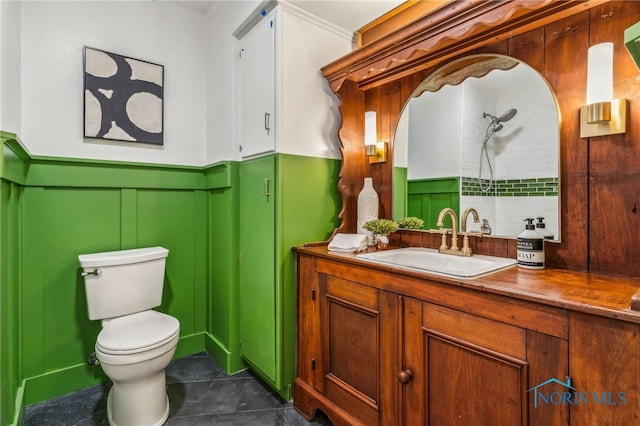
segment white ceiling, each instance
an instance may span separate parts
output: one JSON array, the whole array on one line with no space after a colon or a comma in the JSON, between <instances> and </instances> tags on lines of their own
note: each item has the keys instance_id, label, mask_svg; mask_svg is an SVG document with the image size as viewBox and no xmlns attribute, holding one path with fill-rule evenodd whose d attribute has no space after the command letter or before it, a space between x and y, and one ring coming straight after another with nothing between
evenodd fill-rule
<instances>
[{"instance_id":1,"label":"white ceiling","mask_svg":"<svg viewBox=\"0 0 640 426\"><path fill-rule=\"evenodd\" d=\"M355 31L383 15L393 9L405 0L291 0L291 3L334 24L351 32Z\"/></svg>"},{"instance_id":2,"label":"white ceiling","mask_svg":"<svg viewBox=\"0 0 640 426\"><path fill-rule=\"evenodd\" d=\"M340 27L349 31L353 32L374 20L404 2L404 0L285 0ZM201 13L207 13L214 3L218 1L244 1L242 0L202 0L198 1L174 0L173 2Z\"/></svg>"}]
</instances>

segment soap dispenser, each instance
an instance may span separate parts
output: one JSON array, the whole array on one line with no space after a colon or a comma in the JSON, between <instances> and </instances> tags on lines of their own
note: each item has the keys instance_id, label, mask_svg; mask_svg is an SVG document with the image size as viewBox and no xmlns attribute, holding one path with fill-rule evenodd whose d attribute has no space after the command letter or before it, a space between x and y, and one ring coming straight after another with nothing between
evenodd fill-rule
<instances>
[{"instance_id":1,"label":"soap dispenser","mask_svg":"<svg viewBox=\"0 0 640 426\"><path fill-rule=\"evenodd\" d=\"M546 229L546 225L544 222L544 217L537 217L538 221L536 224L536 229L535 229L538 234L542 235L544 239L546 239L553 240L554 236L551 232Z\"/></svg>"},{"instance_id":2,"label":"soap dispenser","mask_svg":"<svg viewBox=\"0 0 640 426\"><path fill-rule=\"evenodd\" d=\"M530 269L543 269L545 260L544 249L544 240L543 236L536 232L536 227L533 222L534 218L528 218L524 221L528 223L525 226L525 230L517 236L517 263L519 267Z\"/></svg>"}]
</instances>

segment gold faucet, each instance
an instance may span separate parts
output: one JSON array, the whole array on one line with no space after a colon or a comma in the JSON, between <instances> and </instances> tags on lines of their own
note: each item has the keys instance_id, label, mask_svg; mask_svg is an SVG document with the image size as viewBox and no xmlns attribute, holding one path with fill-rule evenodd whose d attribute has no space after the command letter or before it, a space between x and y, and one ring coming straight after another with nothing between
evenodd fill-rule
<instances>
[{"instance_id":1,"label":"gold faucet","mask_svg":"<svg viewBox=\"0 0 640 426\"><path fill-rule=\"evenodd\" d=\"M458 238L457 225L457 217L454 210L450 208L444 208L439 214L437 224L441 229L438 232L442 233L442 240L441 245L438 250L443 253L457 254L462 255L458 247L457 242ZM441 228L444 226L444 219L446 215L450 216L452 223L452 232L451 247L447 246L446 237L448 231Z\"/></svg>"},{"instance_id":2,"label":"gold faucet","mask_svg":"<svg viewBox=\"0 0 640 426\"><path fill-rule=\"evenodd\" d=\"M465 210L462 217L461 228L460 234L464 236L463 241L463 246L461 251L464 256L472 256L472 250L469 246L469 235L477 235L482 236L482 232L478 233L470 233L466 231L468 215L472 214L474 222L475 224L480 222L478 213L475 209L470 207Z\"/></svg>"},{"instance_id":3,"label":"gold faucet","mask_svg":"<svg viewBox=\"0 0 640 426\"><path fill-rule=\"evenodd\" d=\"M480 222L478 213L475 209L470 207L465 210L463 214L461 225L461 233L466 232L466 230L468 215L471 214L473 215L474 223L478 223Z\"/></svg>"}]
</instances>

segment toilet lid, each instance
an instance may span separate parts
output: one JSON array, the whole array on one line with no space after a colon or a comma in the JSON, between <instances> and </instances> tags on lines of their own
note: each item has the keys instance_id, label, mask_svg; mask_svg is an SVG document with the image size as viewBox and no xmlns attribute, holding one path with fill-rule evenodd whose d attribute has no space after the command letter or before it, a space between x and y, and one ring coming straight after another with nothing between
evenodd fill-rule
<instances>
[{"instance_id":1,"label":"toilet lid","mask_svg":"<svg viewBox=\"0 0 640 426\"><path fill-rule=\"evenodd\" d=\"M161 345L172 338L179 333L179 321L175 318L157 311L149 310L113 319L104 326L97 338L96 346L100 351L110 353L128 353L148 350Z\"/></svg>"}]
</instances>

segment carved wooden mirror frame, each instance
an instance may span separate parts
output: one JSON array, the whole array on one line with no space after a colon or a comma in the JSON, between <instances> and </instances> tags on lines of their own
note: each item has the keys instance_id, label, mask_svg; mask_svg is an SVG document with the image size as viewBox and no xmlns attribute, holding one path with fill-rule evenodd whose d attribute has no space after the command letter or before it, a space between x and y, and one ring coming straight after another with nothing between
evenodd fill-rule
<instances>
[{"instance_id":1,"label":"carved wooden mirror frame","mask_svg":"<svg viewBox=\"0 0 640 426\"><path fill-rule=\"evenodd\" d=\"M545 30L549 32L554 23L607 2L609 0L527 1L490 1L455 1L433 11L323 67L323 74L340 100L342 123L339 133L342 157L342 164L338 185L343 205L339 214L340 224L335 232L356 233L357 211L357 196L362 187L364 177L373 177L374 186L380 197L380 217L391 218L393 202L393 139L396 124L404 106L414 90L430 73L450 60L475 53L498 53L522 60L545 76ZM364 111L377 111L377 132L380 140L389 141L389 155L386 163L369 164L365 156L364 139ZM492 238L481 240L486 253L507 256L515 249L515 240ZM570 115L577 105L561 105L561 116ZM418 236L425 243L431 244L431 233ZM556 33L571 31L571 28L558 28ZM557 84L577 84L566 80ZM567 230L564 217L562 229ZM558 246L554 251L564 250Z\"/></svg>"}]
</instances>

